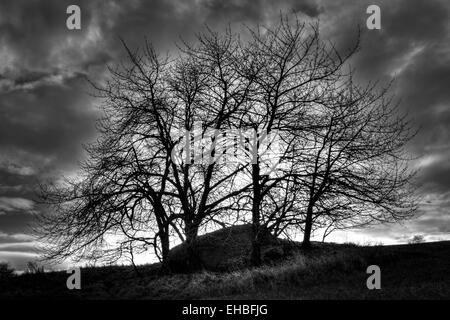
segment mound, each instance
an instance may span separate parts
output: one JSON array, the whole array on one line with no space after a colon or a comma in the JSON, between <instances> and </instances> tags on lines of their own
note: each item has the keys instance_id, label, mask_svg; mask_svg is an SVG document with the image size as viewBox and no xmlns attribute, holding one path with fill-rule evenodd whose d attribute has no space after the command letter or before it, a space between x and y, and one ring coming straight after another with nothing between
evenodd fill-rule
<instances>
[{"instance_id":1,"label":"mound","mask_svg":"<svg viewBox=\"0 0 450 320\"><path fill-rule=\"evenodd\" d=\"M221 229L199 236L195 244L195 249L201 264L204 269L212 271L227 271L241 269L250 265L252 230L251 225L245 224ZM261 252L263 263L269 263L283 258L289 254L295 245L285 240L279 239L273 236L267 231L262 231L261 244ZM187 264L188 258L187 244L183 243L175 247L170 251L169 258L169 264L172 271L185 271L189 268Z\"/></svg>"}]
</instances>

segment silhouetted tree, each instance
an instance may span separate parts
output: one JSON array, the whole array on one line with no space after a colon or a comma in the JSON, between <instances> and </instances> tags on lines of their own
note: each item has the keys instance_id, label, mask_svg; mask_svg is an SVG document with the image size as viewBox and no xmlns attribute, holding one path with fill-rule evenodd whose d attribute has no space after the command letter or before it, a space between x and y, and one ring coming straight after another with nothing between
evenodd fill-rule
<instances>
[{"instance_id":1,"label":"silhouetted tree","mask_svg":"<svg viewBox=\"0 0 450 320\"><path fill-rule=\"evenodd\" d=\"M174 225L175 214L171 207L173 194L168 187L171 156L166 147L170 141L169 126L173 118L173 110L165 101L165 91L167 59L160 59L148 43L142 52L133 52L124 44L129 58L128 63L109 69L111 76L110 80L103 86L93 84L96 96L102 98L104 115L98 125L100 136L96 143L86 146L88 160L83 163L80 177L44 186L42 194L43 201L51 207L49 213L41 217L41 232L44 238L49 243L48 258L63 258L75 256L116 260L127 254L133 256L133 251L145 251L150 246L161 260L166 263L169 250L169 227Z\"/></svg>"},{"instance_id":2,"label":"silhouetted tree","mask_svg":"<svg viewBox=\"0 0 450 320\"><path fill-rule=\"evenodd\" d=\"M236 49L236 38L228 32L224 37L210 31L199 37L197 46L184 45L182 56L168 63L168 59L160 59L148 42L142 51L133 51L124 43L128 56L127 62L109 69L111 76L105 86L93 84L97 96L103 100L104 116L99 123L100 137L97 142L86 147L89 158L82 166L82 176L59 184L49 184L43 187L42 200L51 207L49 213L41 217L40 231L45 241L49 244L48 257L62 259L76 255L115 260L126 254L133 256L133 251L145 251L150 245L165 265L168 258L171 229L183 240L187 242L190 254L189 263L193 269L200 268L195 249L195 241L201 224L214 221L214 217L225 210L231 210L235 202L231 200L249 187L244 185L238 188L233 183L236 173L243 169L245 165L230 166L216 161L221 155L216 154L217 131L230 128L230 119L244 102L251 81L238 75L236 68L237 62L233 54ZM203 151L205 159L190 157L192 152L190 139L200 123L200 135L206 135L210 127L214 133L206 138L213 142ZM105 251L108 235L115 238L115 244Z\"/></svg>"},{"instance_id":3,"label":"silhouetted tree","mask_svg":"<svg viewBox=\"0 0 450 320\"><path fill-rule=\"evenodd\" d=\"M389 86L378 91L375 84L362 87L354 84L351 74L341 78L325 96L320 107L316 108L314 114L316 123L322 124L319 129L308 132L304 138L307 144L295 158L297 170L301 175L295 176L307 195L303 245L308 248L313 225L326 226L332 222L337 229L367 226L374 223L389 222L410 218L416 209L413 189L411 182L415 172L409 169L406 144L415 135L405 117L398 112L397 104L393 103L393 98L389 94Z\"/></svg>"},{"instance_id":4,"label":"silhouetted tree","mask_svg":"<svg viewBox=\"0 0 450 320\"><path fill-rule=\"evenodd\" d=\"M49 245L48 257L63 258L74 256L115 260L127 255L131 257L151 247L166 267L169 259L170 241L174 236L187 243L189 270L202 267L195 247L200 228L252 221L252 264L261 264L261 236L268 231L277 236L299 230L304 233L303 246L309 247L312 230L325 227L325 236L332 230L401 220L410 217L415 209L410 183L414 173L409 170L405 147L413 134L404 116L400 115L389 93L389 88L379 89L377 83L364 86L355 84L348 61L359 49L359 35L353 46L343 54L331 43L321 39L318 24L308 25L282 17L276 27L249 29L250 38L245 42L228 29L223 34L208 30L199 36L194 44L183 43L177 56L159 57L148 42L141 50L132 50L123 42L128 57L125 62L109 69L111 75L105 85L93 84L97 96L102 99L104 116L99 123L100 138L86 147L88 159L82 166L81 175L75 179L43 186L43 199L50 207L49 212L41 217L41 232ZM243 159L227 161L236 148L244 152Z\"/></svg>"},{"instance_id":5,"label":"silhouetted tree","mask_svg":"<svg viewBox=\"0 0 450 320\"><path fill-rule=\"evenodd\" d=\"M265 229L268 225L273 224L272 229L280 230L303 221L299 214L302 210L303 201L296 180L293 179L292 162L298 153L302 153L305 146L304 138L307 131L320 127L322 123L315 123L314 106L321 104L326 91L330 89L330 84L339 81L343 74L342 70L346 62L357 50L357 45L343 55L331 44L320 39L319 25L307 25L296 20L292 21L282 17L279 24L272 28L251 30L252 38L245 49L247 55L243 62L242 75L254 80L256 84L251 98L252 103L242 116L242 125L253 128L264 134L275 133L282 143L278 153L279 163L271 165L277 167L268 174L261 172L262 161L258 156L251 166L252 196L252 223L254 231L252 261L257 266L261 260L258 235L262 223Z\"/></svg>"},{"instance_id":6,"label":"silhouetted tree","mask_svg":"<svg viewBox=\"0 0 450 320\"><path fill-rule=\"evenodd\" d=\"M233 210L236 197L250 186L244 184L240 186L234 182L237 173L248 165L236 163L226 163L221 161L223 146L219 145L220 132L233 129L235 115L248 101L247 97L253 81L243 77L237 72L240 61L236 59L240 48L237 36L232 34L229 29L222 35L208 29L204 34L200 34L195 45L184 43L181 49L183 56L174 66L168 89L171 94L170 102L178 112L176 119L179 132L187 138L182 144L177 144L180 154L179 161L172 161L172 170L174 185L179 196L185 237L193 268L197 268L199 263L195 253L195 240L201 225L214 220L215 216L227 211ZM200 136L207 140L203 150L199 144L191 145L191 138L195 142Z\"/></svg>"}]
</instances>

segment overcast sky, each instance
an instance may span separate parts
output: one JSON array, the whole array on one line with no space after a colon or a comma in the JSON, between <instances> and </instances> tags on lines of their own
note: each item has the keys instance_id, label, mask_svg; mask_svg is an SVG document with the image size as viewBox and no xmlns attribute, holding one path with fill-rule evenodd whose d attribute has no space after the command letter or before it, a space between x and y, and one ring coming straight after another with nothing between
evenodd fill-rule
<instances>
[{"instance_id":1,"label":"overcast sky","mask_svg":"<svg viewBox=\"0 0 450 320\"><path fill-rule=\"evenodd\" d=\"M31 1L1 0L0 5L0 258L19 268L37 256L29 229L33 214L43 209L36 205L34 192L39 182L62 174L74 174L82 154L82 144L95 138L94 122L98 115L95 100L88 93L85 76L98 80L105 76L105 65L115 61L124 55L118 37L125 39L132 46L139 45L146 36L162 53L174 49L174 42L182 38L189 40L207 24L214 29L219 29L230 23L236 32L245 24L258 23L268 25L276 22L281 12L294 12L302 19L319 19L324 36L333 40L341 47L349 45L354 38L358 23L363 30L362 49L352 63L357 70L359 81L396 78L395 91L402 100L402 106L421 130L410 146L411 152L422 158L414 164L421 169L417 182L424 197L419 218L401 225L387 225L367 230L337 234L329 240L366 242L403 243L416 234L423 234L429 242L450 238L450 1L432 0L356 1L337 0L233 1L212 0L146 1L72 1L51 0ZM81 30L68 30L66 26L66 7L76 3L81 9ZM375 4L381 8L381 30L366 30L367 6Z\"/></svg>"}]
</instances>

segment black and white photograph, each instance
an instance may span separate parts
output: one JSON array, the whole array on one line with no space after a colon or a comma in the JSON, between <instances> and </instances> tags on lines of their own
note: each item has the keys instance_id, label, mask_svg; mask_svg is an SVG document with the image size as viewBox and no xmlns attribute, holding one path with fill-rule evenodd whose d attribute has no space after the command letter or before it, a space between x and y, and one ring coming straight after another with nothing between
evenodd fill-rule
<instances>
[{"instance_id":1,"label":"black and white photograph","mask_svg":"<svg viewBox=\"0 0 450 320\"><path fill-rule=\"evenodd\" d=\"M278 316L270 304L277 299L299 307L307 300L450 300L450 2L446 0L278 0L129 0L0 0L0 304L10 301L142 300L177 301L170 310L176 319L233 318L237 316L265 319Z\"/></svg>"}]
</instances>

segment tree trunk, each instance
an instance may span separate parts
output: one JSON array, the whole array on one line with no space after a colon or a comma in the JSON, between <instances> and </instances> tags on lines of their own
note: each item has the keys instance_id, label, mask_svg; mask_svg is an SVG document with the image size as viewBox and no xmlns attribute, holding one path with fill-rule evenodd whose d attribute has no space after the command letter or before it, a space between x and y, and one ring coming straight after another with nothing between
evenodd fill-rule
<instances>
[{"instance_id":1,"label":"tree trunk","mask_svg":"<svg viewBox=\"0 0 450 320\"><path fill-rule=\"evenodd\" d=\"M161 243L162 259L162 267L163 271L170 271L169 262L169 254L170 248L169 235L169 231L168 227L163 229L165 230L161 233L160 238Z\"/></svg>"},{"instance_id":2,"label":"tree trunk","mask_svg":"<svg viewBox=\"0 0 450 320\"><path fill-rule=\"evenodd\" d=\"M312 227L312 221L313 211L312 206L308 206L306 218L305 223L305 227L304 236L302 244L302 247L307 249L311 247L310 239L311 235Z\"/></svg>"},{"instance_id":3,"label":"tree trunk","mask_svg":"<svg viewBox=\"0 0 450 320\"><path fill-rule=\"evenodd\" d=\"M198 224L189 221L185 225L186 242L187 246L187 252L188 256L187 259L188 271L196 271L202 268L202 263L197 251L196 245L196 241L198 232Z\"/></svg>"},{"instance_id":4,"label":"tree trunk","mask_svg":"<svg viewBox=\"0 0 450 320\"><path fill-rule=\"evenodd\" d=\"M156 199L155 204L155 211L156 219L158 227L159 238L161 243L161 252L162 258L161 256L162 270L164 272L170 270L169 263L170 240L169 235L169 225L166 221L165 216L166 216L164 208L160 201L160 199Z\"/></svg>"},{"instance_id":5,"label":"tree trunk","mask_svg":"<svg viewBox=\"0 0 450 320\"><path fill-rule=\"evenodd\" d=\"M252 215L252 247L251 262L253 266L259 266L261 263L261 254L260 231L260 207L261 201L260 178L260 169L259 164L252 164L252 172L253 192Z\"/></svg>"}]
</instances>

